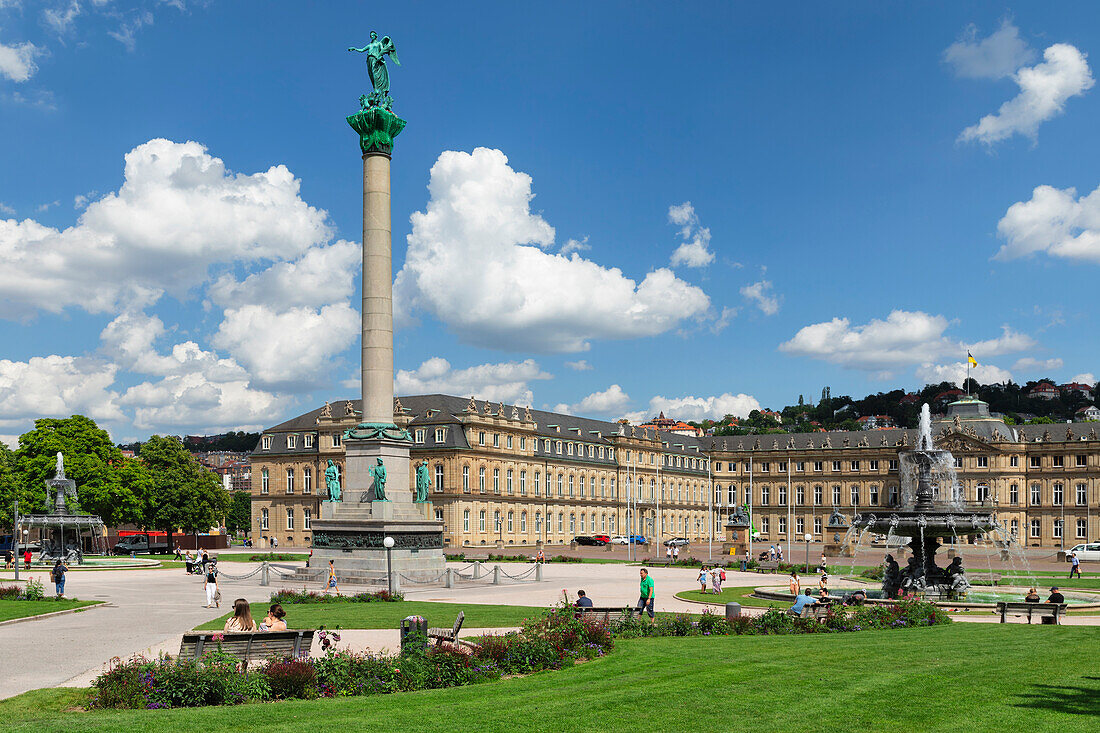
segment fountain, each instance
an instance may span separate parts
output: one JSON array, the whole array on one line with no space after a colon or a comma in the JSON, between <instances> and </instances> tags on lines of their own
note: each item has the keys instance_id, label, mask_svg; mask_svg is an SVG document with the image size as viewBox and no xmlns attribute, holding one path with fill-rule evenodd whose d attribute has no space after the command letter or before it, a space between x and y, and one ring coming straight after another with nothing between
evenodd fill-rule
<instances>
[{"instance_id":1,"label":"fountain","mask_svg":"<svg viewBox=\"0 0 1100 733\"><path fill-rule=\"evenodd\" d=\"M900 505L892 510L888 517L880 517L870 513L859 513L852 518L853 529L873 530L878 523L895 536L911 538L908 545L913 554L903 569L891 555L886 556L883 586L884 595L889 598L897 597L900 592L939 596L943 598L957 598L965 594L970 585L958 556L946 567L938 567L934 556L941 546L940 539L990 532L997 526L994 514L986 509L967 511L956 479L953 456L949 451L936 449L933 445L929 405L924 404L921 412L917 445L914 450L899 452L901 487Z\"/></svg>"},{"instance_id":2,"label":"fountain","mask_svg":"<svg viewBox=\"0 0 1100 733\"><path fill-rule=\"evenodd\" d=\"M81 536L85 529L90 530L93 550L103 552L104 523L99 516L80 513L75 481L65 476L63 455L58 451L54 478L46 480L47 492L46 498L47 512L43 514L24 515L18 518L19 523L26 527L39 527L41 531L41 551L39 557L39 562L48 563L60 559L67 564L84 564L84 555L81 543Z\"/></svg>"}]
</instances>

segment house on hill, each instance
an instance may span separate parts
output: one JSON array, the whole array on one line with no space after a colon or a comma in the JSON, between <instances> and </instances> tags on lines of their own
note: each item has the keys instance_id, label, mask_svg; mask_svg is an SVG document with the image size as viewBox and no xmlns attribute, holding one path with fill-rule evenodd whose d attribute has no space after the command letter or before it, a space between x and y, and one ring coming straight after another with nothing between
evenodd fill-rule
<instances>
[{"instance_id":1,"label":"house on hill","mask_svg":"<svg viewBox=\"0 0 1100 733\"><path fill-rule=\"evenodd\" d=\"M1059 391L1054 385L1048 382L1040 382L1029 390L1028 396L1033 398L1048 399L1057 399L1059 396Z\"/></svg>"},{"instance_id":2,"label":"house on hill","mask_svg":"<svg viewBox=\"0 0 1100 733\"><path fill-rule=\"evenodd\" d=\"M1077 410L1075 416L1078 421L1100 421L1100 408L1094 405L1088 405Z\"/></svg>"},{"instance_id":3,"label":"house on hill","mask_svg":"<svg viewBox=\"0 0 1100 733\"><path fill-rule=\"evenodd\" d=\"M1073 394L1077 394L1087 399L1093 399L1093 389L1091 385L1074 382L1062 385L1059 388L1064 392Z\"/></svg>"}]
</instances>

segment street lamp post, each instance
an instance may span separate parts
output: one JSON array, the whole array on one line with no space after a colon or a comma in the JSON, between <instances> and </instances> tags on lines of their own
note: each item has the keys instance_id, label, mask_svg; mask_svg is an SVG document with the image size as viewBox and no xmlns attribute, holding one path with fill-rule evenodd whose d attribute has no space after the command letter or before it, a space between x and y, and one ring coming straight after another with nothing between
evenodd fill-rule
<instances>
[{"instance_id":1,"label":"street lamp post","mask_svg":"<svg viewBox=\"0 0 1100 733\"><path fill-rule=\"evenodd\" d=\"M14 502L13 523L13 532L12 539L13 543L14 567L14 578L17 582L19 579L20 552L19 554L19 534L20 533L18 499Z\"/></svg>"},{"instance_id":2,"label":"street lamp post","mask_svg":"<svg viewBox=\"0 0 1100 733\"><path fill-rule=\"evenodd\" d=\"M391 594L395 593L394 582L392 567L392 549L395 543L393 537L387 535L384 539L383 544L386 549L387 565L387 583L388 589Z\"/></svg>"},{"instance_id":3,"label":"street lamp post","mask_svg":"<svg viewBox=\"0 0 1100 733\"><path fill-rule=\"evenodd\" d=\"M805 573L809 573L810 553L810 543L812 539L812 535L809 533L804 534L804 539L806 543L806 558Z\"/></svg>"}]
</instances>

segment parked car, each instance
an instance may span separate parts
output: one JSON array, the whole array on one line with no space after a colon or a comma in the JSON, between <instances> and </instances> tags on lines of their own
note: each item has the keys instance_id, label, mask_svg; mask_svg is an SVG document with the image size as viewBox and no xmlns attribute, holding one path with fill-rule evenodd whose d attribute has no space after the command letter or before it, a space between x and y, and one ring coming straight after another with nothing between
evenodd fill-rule
<instances>
[{"instance_id":1,"label":"parked car","mask_svg":"<svg viewBox=\"0 0 1100 733\"><path fill-rule=\"evenodd\" d=\"M639 544L643 545L648 544L647 540L644 536L638 535L628 536L628 543Z\"/></svg>"},{"instance_id":2,"label":"parked car","mask_svg":"<svg viewBox=\"0 0 1100 733\"><path fill-rule=\"evenodd\" d=\"M112 549L112 554L116 555L145 554L166 554L170 551L167 542L159 542L147 535L141 534L123 536Z\"/></svg>"},{"instance_id":3,"label":"parked car","mask_svg":"<svg viewBox=\"0 0 1100 733\"><path fill-rule=\"evenodd\" d=\"M592 536L597 540L604 544L607 544L611 542L611 537L605 534L600 534Z\"/></svg>"},{"instance_id":4,"label":"parked car","mask_svg":"<svg viewBox=\"0 0 1100 733\"><path fill-rule=\"evenodd\" d=\"M668 547L683 547L689 545L690 543L688 539L683 537L676 537L668 540L664 542L664 545Z\"/></svg>"},{"instance_id":5,"label":"parked car","mask_svg":"<svg viewBox=\"0 0 1100 733\"><path fill-rule=\"evenodd\" d=\"M1084 561L1100 561L1100 542L1095 543L1079 544L1070 549L1067 553L1068 560L1070 553L1076 553L1079 560Z\"/></svg>"},{"instance_id":6,"label":"parked car","mask_svg":"<svg viewBox=\"0 0 1100 733\"><path fill-rule=\"evenodd\" d=\"M611 537L610 544L621 545L625 545L629 544L629 538L625 536L619 535Z\"/></svg>"},{"instance_id":7,"label":"parked car","mask_svg":"<svg viewBox=\"0 0 1100 733\"><path fill-rule=\"evenodd\" d=\"M594 537L590 536L575 536L572 541L578 545L599 546L606 544L605 542Z\"/></svg>"}]
</instances>

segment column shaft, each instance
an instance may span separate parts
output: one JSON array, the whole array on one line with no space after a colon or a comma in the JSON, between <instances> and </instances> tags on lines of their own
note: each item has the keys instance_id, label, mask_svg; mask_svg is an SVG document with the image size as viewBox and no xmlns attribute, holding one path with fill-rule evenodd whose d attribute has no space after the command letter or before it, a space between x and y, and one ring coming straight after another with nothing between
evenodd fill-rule
<instances>
[{"instance_id":1,"label":"column shaft","mask_svg":"<svg viewBox=\"0 0 1100 733\"><path fill-rule=\"evenodd\" d=\"M393 350L390 156L383 154L365 154L363 158L363 231L362 366L362 422L393 424Z\"/></svg>"}]
</instances>

